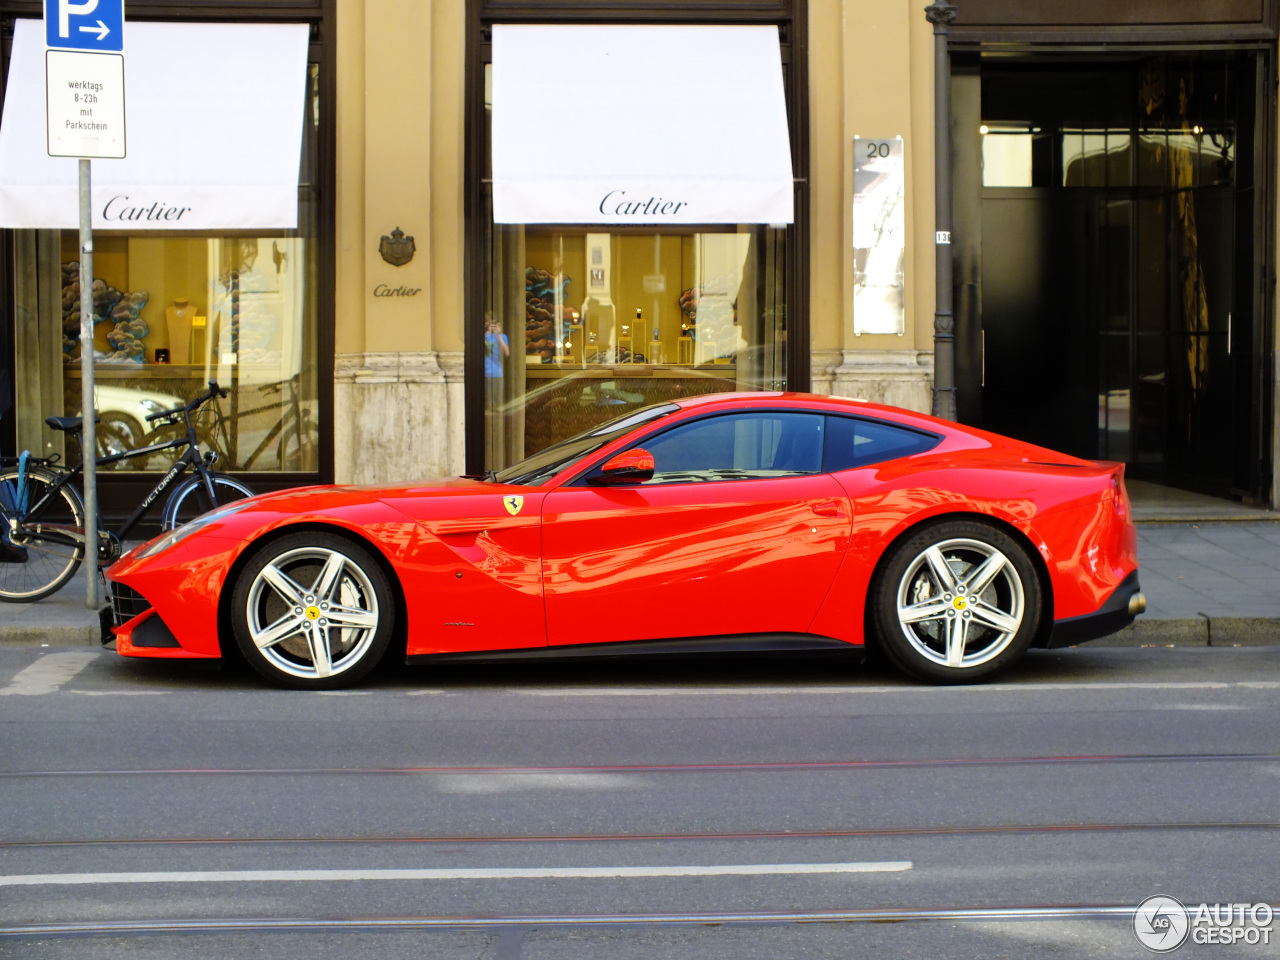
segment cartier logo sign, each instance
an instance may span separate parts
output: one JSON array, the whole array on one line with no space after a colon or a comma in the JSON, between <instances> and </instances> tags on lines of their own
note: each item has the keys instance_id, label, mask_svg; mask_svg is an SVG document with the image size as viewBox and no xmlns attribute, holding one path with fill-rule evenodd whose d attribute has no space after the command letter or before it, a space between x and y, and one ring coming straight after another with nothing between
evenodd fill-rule
<instances>
[{"instance_id":1,"label":"cartier logo sign","mask_svg":"<svg viewBox=\"0 0 1280 960\"><path fill-rule=\"evenodd\" d=\"M378 297L411 297L415 296L421 292L421 288L408 287L404 286L390 287L386 284L378 284L373 291L373 296Z\"/></svg>"},{"instance_id":2,"label":"cartier logo sign","mask_svg":"<svg viewBox=\"0 0 1280 960\"><path fill-rule=\"evenodd\" d=\"M676 201L651 196L645 199L629 199L625 190L613 190L605 195L599 205L599 212L603 215L628 216L675 216L683 206L689 205L684 201Z\"/></svg>"},{"instance_id":3,"label":"cartier logo sign","mask_svg":"<svg viewBox=\"0 0 1280 960\"><path fill-rule=\"evenodd\" d=\"M128 195L116 195L107 201L102 210L102 219L109 221L178 221L187 213L192 211L192 207L182 206L169 206L163 201L157 201L147 204L145 200L135 201Z\"/></svg>"}]
</instances>

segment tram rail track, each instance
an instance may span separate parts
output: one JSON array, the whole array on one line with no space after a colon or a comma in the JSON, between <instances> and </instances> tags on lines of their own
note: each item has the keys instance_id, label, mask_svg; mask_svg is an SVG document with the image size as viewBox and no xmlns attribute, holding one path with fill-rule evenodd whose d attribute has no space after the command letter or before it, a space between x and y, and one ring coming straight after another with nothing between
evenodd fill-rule
<instances>
[{"instance_id":1,"label":"tram rail track","mask_svg":"<svg viewBox=\"0 0 1280 960\"><path fill-rule=\"evenodd\" d=\"M1181 822L1149 822L1020 824L816 830L801 830L539 835L443 835L346 837L193 837L67 838L43 840L0 841L0 849L31 849L76 847L289 846L426 845L487 844L557 844L732 841L933 837L1029 834L1067 834L1237 830L1280 831L1280 821L1185 821Z\"/></svg>"},{"instance_id":2,"label":"tram rail track","mask_svg":"<svg viewBox=\"0 0 1280 960\"><path fill-rule=\"evenodd\" d=\"M567 927L724 926L783 925L822 923L985 922L1039 922L1073 920L1113 920L1127 922L1134 916L1135 904L1097 904L1090 905L941 908L874 908L834 910L681 913L493 915L350 917L247 917L105 920L0 925L0 939L24 939L66 937L125 936L148 934L212 934L284 932L395 932L436 929L483 929Z\"/></svg>"},{"instance_id":3,"label":"tram rail track","mask_svg":"<svg viewBox=\"0 0 1280 960\"><path fill-rule=\"evenodd\" d=\"M131 768L87 770L26 770L0 771L0 781L24 778L71 778L173 776L436 776L459 775L560 775L615 773L647 773L800 771L950 767L1135 764L1156 763L1280 762L1280 753L1189 753L1185 754L1136 754L947 758L652 764L457 766L350 767L300 767L278 768L248 767L203 767Z\"/></svg>"}]
</instances>

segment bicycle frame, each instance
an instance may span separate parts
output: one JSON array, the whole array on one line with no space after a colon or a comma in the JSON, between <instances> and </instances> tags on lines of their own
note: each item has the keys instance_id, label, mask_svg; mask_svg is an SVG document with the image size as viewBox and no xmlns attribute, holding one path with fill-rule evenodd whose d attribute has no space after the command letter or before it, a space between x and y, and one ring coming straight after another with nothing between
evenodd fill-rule
<instances>
[{"instance_id":1,"label":"bicycle frame","mask_svg":"<svg viewBox=\"0 0 1280 960\"><path fill-rule=\"evenodd\" d=\"M166 450L185 447L183 454L176 460L138 507L113 534L99 522L99 538L104 533L114 537L117 543L123 541L138 524L151 507L190 467L201 476L208 503L215 503L215 496L209 474L199 450L198 440L188 418L186 435L165 442L95 458L95 464L102 466L150 455ZM83 462L72 467L62 466L55 469L58 480L27 512L27 518L37 521L46 504L77 477L83 474ZM60 528L56 530L70 542L83 543L88 539L86 532ZM31 459L29 464L49 468L53 465L46 459ZM41 535L47 538L52 531L41 530Z\"/></svg>"}]
</instances>

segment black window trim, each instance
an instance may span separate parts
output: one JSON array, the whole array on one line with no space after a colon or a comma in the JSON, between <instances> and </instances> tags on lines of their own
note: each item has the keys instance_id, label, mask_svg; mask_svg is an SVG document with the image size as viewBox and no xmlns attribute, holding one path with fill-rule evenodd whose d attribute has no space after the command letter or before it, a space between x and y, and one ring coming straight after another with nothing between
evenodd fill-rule
<instances>
[{"instance_id":1,"label":"black window trim","mask_svg":"<svg viewBox=\"0 0 1280 960\"><path fill-rule=\"evenodd\" d=\"M945 438L943 434L917 427L865 415L831 412L827 412L826 416L883 425L932 439L933 443L928 447L900 457L894 457L840 469L829 469L826 461L825 438L824 433L824 444L823 473L829 475L863 469L900 459L904 459L930 452L935 449Z\"/></svg>"}]
</instances>

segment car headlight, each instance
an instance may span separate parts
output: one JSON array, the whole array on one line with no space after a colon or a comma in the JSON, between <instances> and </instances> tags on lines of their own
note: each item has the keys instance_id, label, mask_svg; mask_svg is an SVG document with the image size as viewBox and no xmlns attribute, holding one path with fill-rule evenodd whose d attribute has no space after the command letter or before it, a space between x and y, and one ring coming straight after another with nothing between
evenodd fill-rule
<instances>
[{"instance_id":1,"label":"car headlight","mask_svg":"<svg viewBox=\"0 0 1280 960\"><path fill-rule=\"evenodd\" d=\"M137 401L140 408L148 414L158 413L166 409L165 407L153 400L144 398Z\"/></svg>"},{"instance_id":2,"label":"car headlight","mask_svg":"<svg viewBox=\"0 0 1280 960\"><path fill-rule=\"evenodd\" d=\"M240 511L251 505L248 501L241 501L216 508L175 529L170 531L142 546L135 555L137 559L145 559L163 552L207 526L225 517Z\"/></svg>"}]
</instances>

